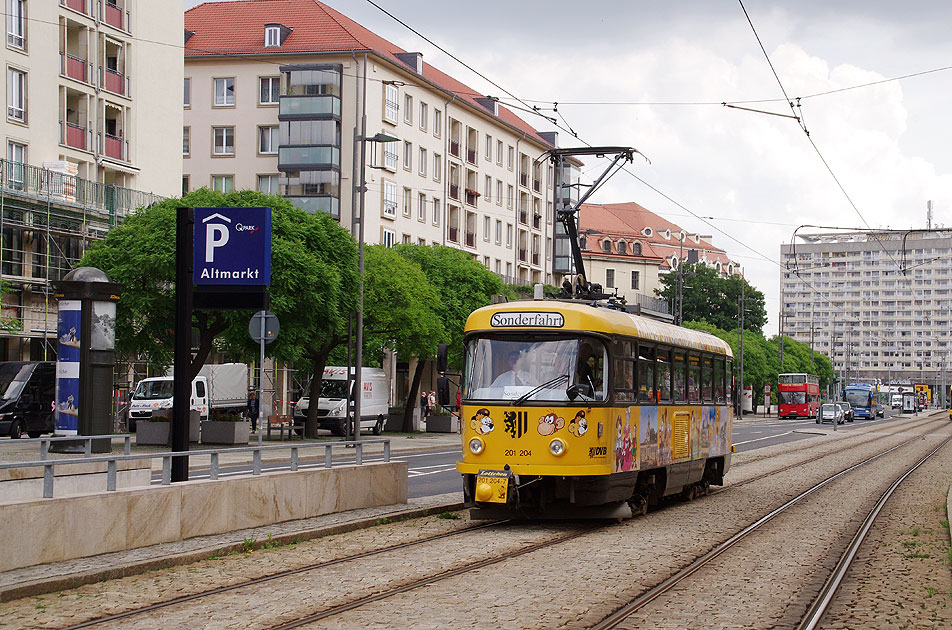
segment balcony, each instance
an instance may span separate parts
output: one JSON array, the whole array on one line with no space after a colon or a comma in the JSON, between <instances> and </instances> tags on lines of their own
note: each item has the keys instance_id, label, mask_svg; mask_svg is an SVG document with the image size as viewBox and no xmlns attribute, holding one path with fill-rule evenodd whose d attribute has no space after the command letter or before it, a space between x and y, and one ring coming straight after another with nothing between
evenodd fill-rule
<instances>
[{"instance_id":1,"label":"balcony","mask_svg":"<svg viewBox=\"0 0 952 630\"><path fill-rule=\"evenodd\" d=\"M458 242L458 228L452 226L448 228L449 236L449 241L454 242Z\"/></svg>"},{"instance_id":2,"label":"balcony","mask_svg":"<svg viewBox=\"0 0 952 630\"><path fill-rule=\"evenodd\" d=\"M123 17L122 10L116 5L107 1L103 4L103 16L102 18L105 23L118 29L123 30Z\"/></svg>"},{"instance_id":3,"label":"balcony","mask_svg":"<svg viewBox=\"0 0 952 630\"><path fill-rule=\"evenodd\" d=\"M467 247L475 248L476 237L475 232L466 231L465 236L465 243Z\"/></svg>"},{"instance_id":4,"label":"balcony","mask_svg":"<svg viewBox=\"0 0 952 630\"><path fill-rule=\"evenodd\" d=\"M87 82L87 63L85 59L68 53L61 53L61 73L70 78L83 82Z\"/></svg>"},{"instance_id":5,"label":"balcony","mask_svg":"<svg viewBox=\"0 0 952 630\"><path fill-rule=\"evenodd\" d=\"M292 147L279 147L278 162L278 170L300 170L301 166L340 166L340 151L339 147L319 146L294 146Z\"/></svg>"},{"instance_id":6,"label":"balcony","mask_svg":"<svg viewBox=\"0 0 952 630\"><path fill-rule=\"evenodd\" d=\"M86 128L73 123L66 122L65 125L65 144L70 147L85 150L87 149L86 142Z\"/></svg>"},{"instance_id":7,"label":"balcony","mask_svg":"<svg viewBox=\"0 0 952 630\"><path fill-rule=\"evenodd\" d=\"M124 79L122 74L112 69L106 68L104 71L104 85L105 89L115 94L124 95Z\"/></svg>"},{"instance_id":8,"label":"balcony","mask_svg":"<svg viewBox=\"0 0 952 630\"><path fill-rule=\"evenodd\" d=\"M125 159L123 153L123 139L104 132L104 140L103 153L108 157L122 161Z\"/></svg>"},{"instance_id":9,"label":"balcony","mask_svg":"<svg viewBox=\"0 0 952 630\"><path fill-rule=\"evenodd\" d=\"M63 4L67 7L71 9L80 13L86 14L87 13L85 4L85 0L61 0L61 4Z\"/></svg>"},{"instance_id":10,"label":"balcony","mask_svg":"<svg viewBox=\"0 0 952 630\"><path fill-rule=\"evenodd\" d=\"M478 197L480 196L479 193L472 189L465 189L465 201L468 205L475 206L477 202Z\"/></svg>"},{"instance_id":11,"label":"balcony","mask_svg":"<svg viewBox=\"0 0 952 630\"><path fill-rule=\"evenodd\" d=\"M340 98L335 95L282 95L279 100L279 119L283 120L295 117L306 117L324 115L340 116Z\"/></svg>"}]
</instances>

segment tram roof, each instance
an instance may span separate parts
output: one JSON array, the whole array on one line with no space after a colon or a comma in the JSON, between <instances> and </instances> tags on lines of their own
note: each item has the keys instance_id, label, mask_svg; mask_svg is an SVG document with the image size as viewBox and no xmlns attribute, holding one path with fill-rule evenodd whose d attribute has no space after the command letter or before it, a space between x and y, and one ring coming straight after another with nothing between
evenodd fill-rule
<instances>
[{"instance_id":1,"label":"tram roof","mask_svg":"<svg viewBox=\"0 0 952 630\"><path fill-rule=\"evenodd\" d=\"M467 319L465 329L467 333L479 331L546 331L550 332L567 331L593 332L614 335L623 335L686 348L733 356L730 346L718 337L702 331L684 328L660 321L589 303L548 300L526 300L487 306L476 310Z\"/></svg>"}]
</instances>

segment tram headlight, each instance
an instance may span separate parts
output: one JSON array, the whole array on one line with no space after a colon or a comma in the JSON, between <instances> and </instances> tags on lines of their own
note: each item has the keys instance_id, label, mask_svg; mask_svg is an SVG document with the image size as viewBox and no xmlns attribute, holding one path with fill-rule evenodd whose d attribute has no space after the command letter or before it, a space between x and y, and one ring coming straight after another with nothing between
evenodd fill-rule
<instances>
[{"instance_id":1,"label":"tram headlight","mask_svg":"<svg viewBox=\"0 0 952 630\"><path fill-rule=\"evenodd\" d=\"M474 437L469 442L469 449L473 454L477 455L481 453L484 449L484 443L480 438Z\"/></svg>"},{"instance_id":2,"label":"tram headlight","mask_svg":"<svg viewBox=\"0 0 952 630\"><path fill-rule=\"evenodd\" d=\"M564 454L567 448L566 443L558 437L550 441L549 446L550 453L555 456L560 456Z\"/></svg>"}]
</instances>

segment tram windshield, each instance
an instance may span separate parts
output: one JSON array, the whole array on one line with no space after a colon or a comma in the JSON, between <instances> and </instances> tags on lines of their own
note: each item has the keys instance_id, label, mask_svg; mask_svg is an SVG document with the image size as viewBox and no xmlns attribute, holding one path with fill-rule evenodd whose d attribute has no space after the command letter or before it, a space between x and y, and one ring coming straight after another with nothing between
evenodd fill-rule
<instances>
[{"instance_id":1,"label":"tram windshield","mask_svg":"<svg viewBox=\"0 0 952 630\"><path fill-rule=\"evenodd\" d=\"M605 370L607 354L604 344L598 339L587 337L548 337L544 339L531 339L524 335L520 337L510 336L472 339L466 345L466 380L462 397L471 400L569 401L574 400L607 400Z\"/></svg>"}]
</instances>

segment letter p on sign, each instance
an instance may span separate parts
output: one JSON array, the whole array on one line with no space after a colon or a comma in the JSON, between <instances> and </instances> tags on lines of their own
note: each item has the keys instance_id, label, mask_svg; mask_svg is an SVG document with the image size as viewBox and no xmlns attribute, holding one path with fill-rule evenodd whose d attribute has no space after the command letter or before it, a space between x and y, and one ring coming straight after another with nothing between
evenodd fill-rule
<instances>
[{"instance_id":1,"label":"letter p on sign","mask_svg":"<svg viewBox=\"0 0 952 630\"><path fill-rule=\"evenodd\" d=\"M214 262L214 252L215 248L221 247L229 242L230 232L227 225L216 223L210 223L206 225L206 235L205 262L209 263Z\"/></svg>"}]
</instances>

